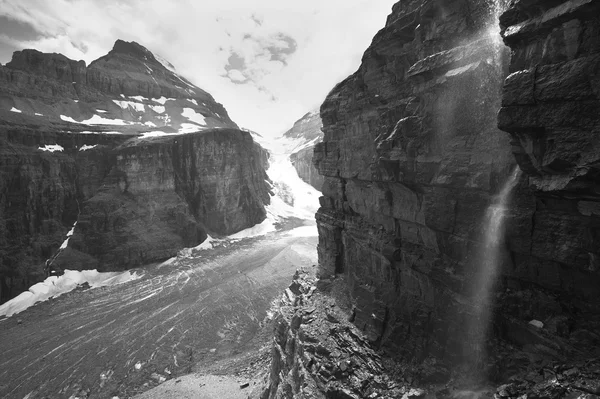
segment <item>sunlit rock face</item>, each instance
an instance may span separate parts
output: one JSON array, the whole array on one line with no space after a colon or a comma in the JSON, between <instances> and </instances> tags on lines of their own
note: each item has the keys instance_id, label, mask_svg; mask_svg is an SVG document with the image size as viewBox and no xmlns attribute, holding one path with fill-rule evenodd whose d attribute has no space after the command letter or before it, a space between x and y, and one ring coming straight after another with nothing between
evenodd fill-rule
<instances>
[{"instance_id":1,"label":"sunlit rock face","mask_svg":"<svg viewBox=\"0 0 600 399\"><path fill-rule=\"evenodd\" d=\"M484 213L518 161L525 173L511 196L499 257L501 277L495 286L491 346L498 337L521 349L556 358L571 353L569 347L598 341L585 317L574 317L566 308L598 317L584 302L596 303L599 297L597 199L592 182L598 180L594 165L598 112L583 112L591 107L597 110L593 52L597 54L598 11L595 2L516 2L503 18L504 26L525 23L521 29L507 28L504 37L515 53L502 45L495 2L458 0L426 1L399 1L365 53L359 70L334 88L321 107L325 140L314 149L315 165L325 177L321 207L317 215L319 231L319 265L322 278L344 273L356 310L355 323L369 334L371 341L393 353L416 359L432 356L456 362L470 339L465 328L472 305L465 296L477 267L475 254L482 244ZM552 181L538 157L561 159L561 154L568 154L575 177L570 192L555 187L546 195L529 187ZM498 379L522 366L505 351L504 363L490 366ZM526 323L533 319L545 321L550 341ZM546 9L563 4L554 20L540 16ZM532 100L537 89L548 98L548 105ZM502 89L510 61L513 74L507 81L502 100ZM503 106L499 125L512 133L512 137L498 129L498 110ZM579 77L578 71L588 71L588 77ZM579 202L569 199L580 194Z\"/></svg>"},{"instance_id":2,"label":"sunlit rock face","mask_svg":"<svg viewBox=\"0 0 600 399\"><path fill-rule=\"evenodd\" d=\"M160 61L140 44L117 41L112 51L89 66L57 54L46 54L31 50L16 52L11 62L0 68L0 302L9 299L43 278L44 261L57 255L52 264L53 268L115 270L133 267L171 257L184 247L196 246L210 234L230 234L259 223L265 218L264 205L269 203L266 167L268 154L253 141L249 133L238 130L223 107L208 94L179 76L166 61ZM77 225L66 249L58 250L76 221Z\"/></svg>"},{"instance_id":3,"label":"sunlit rock face","mask_svg":"<svg viewBox=\"0 0 600 399\"><path fill-rule=\"evenodd\" d=\"M322 128L322 122L318 110L307 113L293 124L295 125L283 135L286 138L298 143L290 155L290 159L299 176L302 180L316 188L320 191L323 183L323 178L318 172L313 163L313 159L314 147L316 143L321 142L323 137Z\"/></svg>"}]
</instances>

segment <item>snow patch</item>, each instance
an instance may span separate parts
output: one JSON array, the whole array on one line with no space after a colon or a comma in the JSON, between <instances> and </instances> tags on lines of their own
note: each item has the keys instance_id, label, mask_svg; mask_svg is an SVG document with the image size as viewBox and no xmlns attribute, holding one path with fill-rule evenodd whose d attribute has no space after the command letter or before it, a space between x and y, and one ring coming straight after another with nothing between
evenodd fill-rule
<instances>
[{"instance_id":1,"label":"snow patch","mask_svg":"<svg viewBox=\"0 0 600 399\"><path fill-rule=\"evenodd\" d=\"M61 120L73 123L79 123L79 122L68 116L60 115L60 118Z\"/></svg>"},{"instance_id":2,"label":"snow patch","mask_svg":"<svg viewBox=\"0 0 600 399\"><path fill-rule=\"evenodd\" d=\"M157 127L156 124L152 123L154 122L148 121L143 123L145 124L144 125L151 127Z\"/></svg>"},{"instance_id":3,"label":"snow patch","mask_svg":"<svg viewBox=\"0 0 600 399\"><path fill-rule=\"evenodd\" d=\"M198 104L196 100L194 99L188 99L186 100L192 103L197 106L198 106Z\"/></svg>"},{"instance_id":4,"label":"snow patch","mask_svg":"<svg viewBox=\"0 0 600 399\"><path fill-rule=\"evenodd\" d=\"M43 114L39 113L34 113L35 116L45 116Z\"/></svg>"},{"instance_id":5,"label":"snow patch","mask_svg":"<svg viewBox=\"0 0 600 399\"><path fill-rule=\"evenodd\" d=\"M129 96L130 99L134 99L138 101L139 102L149 101L148 98L146 98L142 96Z\"/></svg>"},{"instance_id":6,"label":"snow patch","mask_svg":"<svg viewBox=\"0 0 600 399\"><path fill-rule=\"evenodd\" d=\"M154 111L159 114L161 114L165 112L165 107L161 105L158 106L152 105L147 106L152 109Z\"/></svg>"},{"instance_id":7,"label":"snow patch","mask_svg":"<svg viewBox=\"0 0 600 399\"><path fill-rule=\"evenodd\" d=\"M75 221L72 227L68 233L67 232L66 238L63 242L60 247L60 249L64 249L67 248L70 237L74 234L74 229L77 223L77 221Z\"/></svg>"},{"instance_id":8,"label":"snow patch","mask_svg":"<svg viewBox=\"0 0 600 399\"><path fill-rule=\"evenodd\" d=\"M163 105L168 101L173 100L171 101L175 101L175 99L173 98L167 98L163 96L159 98L152 98L153 101L158 103L162 105Z\"/></svg>"},{"instance_id":9,"label":"snow patch","mask_svg":"<svg viewBox=\"0 0 600 399\"><path fill-rule=\"evenodd\" d=\"M87 145L85 144L81 147L80 147L79 151L86 151L94 148L98 146L96 145Z\"/></svg>"},{"instance_id":10,"label":"snow patch","mask_svg":"<svg viewBox=\"0 0 600 399\"><path fill-rule=\"evenodd\" d=\"M78 286L87 282L92 288L116 285L141 278L141 276L134 272L99 272L96 270L85 270L81 271L65 270L63 276L50 276L45 280L30 287L28 291L22 293L16 297L0 306L0 316L5 316L9 317L13 315L21 312L39 302L45 301L51 298L55 298L74 289Z\"/></svg>"},{"instance_id":11,"label":"snow patch","mask_svg":"<svg viewBox=\"0 0 600 399\"><path fill-rule=\"evenodd\" d=\"M127 125L128 123L121 119L112 119L104 118L98 115L93 115L90 119L82 121L83 122L75 122L78 123L90 125Z\"/></svg>"},{"instance_id":12,"label":"snow patch","mask_svg":"<svg viewBox=\"0 0 600 399\"><path fill-rule=\"evenodd\" d=\"M18 113L22 113L22 111L14 107L13 107L9 110L12 112Z\"/></svg>"},{"instance_id":13,"label":"snow patch","mask_svg":"<svg viewBox=\"0 0 600 399\"><path fill-rule=\"evenodd\" d=\"M106 110L96 109L96 112L102 113L106 113L107 111Z\"/></svg>"},{"instance_id":14,"label":"snow patch","mask_svg":"<svg viewBox=\"0 0 600 399\"><path fill-rule=\"evenodd\" d=\"M191 108L183 108L183 111L181 115L185 117L191 121L197 123L201 125L206 125L205 118L202 114L198 113L194 110Z\"/></svg>"},{"instance_id":15,"label":"snow patch","mask_svg":"<svg viewBox=\"0 0 600 399\"><path fill-rule=\"evenodd\" d=\"M119 105L122 109L126 110L130 108L134 109L137 112L145 112L145 105L136 102L128 101L112 100L115 104Z\"/></svg>"},{"instance_id":16,"label":"snow patch","mask_svg":"<svg viewBox=\"0 0 600 399\"><path fill-rule=\"evenodd\" d=\"M171 135L174 133L169 133L162 131L152 131L150 132L146 132L142 134L142 135L138 137L141 138L156 137L163 136Z\"/></svg>"},{"instance_id":17,"label":"snow patch","mask_svg":"<svg viewBox=\"0 0 600 399\"><path fill-rule=\"evenodd\" d=\"M46 145L43 147L38 147L39 150L50 152L60 151L60 152L64 151L64 148L62 146L55 144L53 145Z\"/></svg>"},{"instance_id":18,"label":"snow patch","mask_svg":"<svg viewBox=\"0 0 600 399\"><path fill-rule=\"evenodd\" d=\"M195 124L186 123L182 123L180 126L178 133L187 134L197 132L204 129L204 128L199 126Z\"/></svg>"}]
</instances>

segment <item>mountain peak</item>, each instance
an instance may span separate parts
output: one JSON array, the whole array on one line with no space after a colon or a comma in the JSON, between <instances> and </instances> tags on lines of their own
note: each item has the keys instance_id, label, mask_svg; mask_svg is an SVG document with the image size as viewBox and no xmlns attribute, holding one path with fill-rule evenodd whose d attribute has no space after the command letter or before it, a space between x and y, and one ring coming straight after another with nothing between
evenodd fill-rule
<instances>
[{"instance_id":1,"label":"mountain peak","mask_svg":"<svg viewBox=\"0 0 600 399\"><path fill-rule=\"evenodd\" d=\"M134 41L128 42L118 39L115 43L112 49L109 54L124 54L132 56L136 58L143 59L149 59L153 61L157 61L156 60L153 53L143 46Z\"/></svg>"}]
</instances>

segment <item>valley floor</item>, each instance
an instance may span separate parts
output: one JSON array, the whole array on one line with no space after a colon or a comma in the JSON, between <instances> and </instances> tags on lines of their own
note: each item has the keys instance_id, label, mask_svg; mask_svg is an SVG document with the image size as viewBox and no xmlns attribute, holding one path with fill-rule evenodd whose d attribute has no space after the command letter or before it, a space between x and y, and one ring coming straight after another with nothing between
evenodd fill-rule
<instances>
[{"instance_id":1,"label":"valley floor","mask_svg":"<svg viewBox=\"0 0 600 399\"><path fill-rule=\"evenodd\" d=\"M140 279L120 285L86 290L77 290L0 321L0 398L127 398L146 391L162 382L199 370L216 371L233 367L245 370L247 377L241 379L247 381L266 365L266 354L270 344L271 330L265 326L272 301L288 286L295 271L301 267L311 267L316 264L316 234L306 234L306 228L301 228L301 234L271 233L266 236L246 239L142 269L144 274Z\"/></svg>"}]
</instances>

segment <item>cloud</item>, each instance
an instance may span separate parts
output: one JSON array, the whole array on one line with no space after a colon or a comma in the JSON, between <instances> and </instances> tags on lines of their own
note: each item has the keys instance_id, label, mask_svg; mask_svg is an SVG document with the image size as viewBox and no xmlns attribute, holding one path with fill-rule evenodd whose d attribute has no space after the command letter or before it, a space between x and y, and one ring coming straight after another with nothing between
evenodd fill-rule
<instances>
[{"instance_id":1,"label":"cloud","mask_svg":"<svg viewBox=\"0 0 600 399\"><path fill-rule=\"evenodd\" d=\"M61 52L71 58L84 59L87 63L109 52L116 39L134 40L167 59L191 82L208 91L227 108L231 117L240 125L267 135L281 134L298 118L321 103L330 89L358 67L362 54L377 31L384 26L386 17L396 0L305 0L301 2L283 2L279 0L222 0L215 2L152 0L52 0L3 0L0 14L34 27L39 36L23 38L0 31L0 40L14 47L36 48L42 51Z\"/></svg>"}]
</instances>

